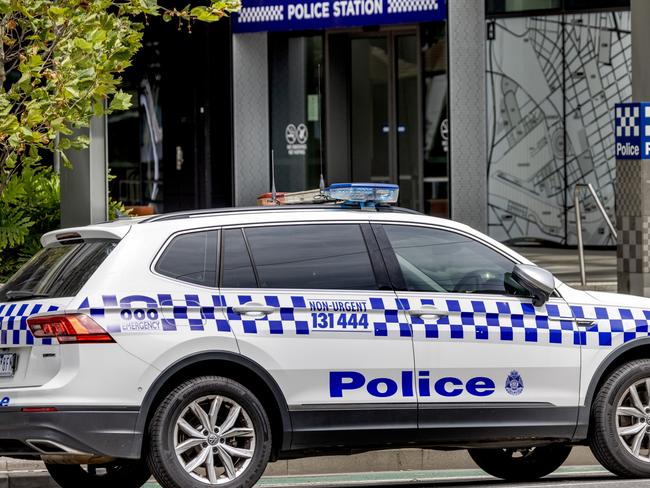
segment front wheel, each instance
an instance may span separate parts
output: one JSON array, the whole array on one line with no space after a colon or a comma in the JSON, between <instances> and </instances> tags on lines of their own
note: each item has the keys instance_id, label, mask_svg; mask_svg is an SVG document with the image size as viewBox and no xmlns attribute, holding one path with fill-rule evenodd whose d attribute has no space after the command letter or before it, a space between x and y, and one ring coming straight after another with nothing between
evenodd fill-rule
<instances>
[{"instance_id":1,"label":"front wheel","mask_svg":"<svg viewBox=\"0 0 650 488\"><path fill-rule=\"evenodd\" d=\"M117 460L110 463L102 464L80 465L55 464L47 463L45 465L50 475L58 485L64 488L139 488L143 486L151 476L149 469L145 461L141 460Z\"/></svg>"},{"instance_id":2,"label":"front wheel","mask_svg":"<svg viewBox=\"0 0 650 488\"><path fill-rule=\"evenodd\" d=\"M544 446L518 449L514 448L492 449L469 449L469 455L482 470L495 477L510 481L530 481L538 479L551 473L561 466L568 457L571 451L571 446L562 444L552 444Z\"/></svg>"},{"instance_id":3,"label":"front wheel","mask_svg":"<svg viewBox=\"0 0 650 488\"><path fill-rule=\"evenodd\" d=\"M154 476L163 488L204 488L218 485L227 488L251 488L262 474L269 460L271 451L271 430L269 420L259 400L244 386L230 379L216 376L206 376L189 380L176 388L165 398L153 416L149 429L149 449L148 462Z\"/></svg>"},{"instance_id":4,"label":"front wheel","mask_svg":"<svg viewBox=\"0 0 650 488\"><path fill-rule=\"evenodd\" d=\"M592 405L590 429L590 445L593 453L597 459L606 469L619 476L629 478L650 478L650 359L639 359L622 365L608 377L601 387Z\"/></svg>"}]
</instances>

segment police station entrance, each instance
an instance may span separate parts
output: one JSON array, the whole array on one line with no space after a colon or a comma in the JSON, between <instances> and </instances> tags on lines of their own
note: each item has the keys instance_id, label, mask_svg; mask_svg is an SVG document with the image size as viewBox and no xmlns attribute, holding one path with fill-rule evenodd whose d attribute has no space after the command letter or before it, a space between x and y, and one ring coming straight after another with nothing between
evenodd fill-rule
<instances>
[{"instance_id":1,"label":"police station entrance","mask_svg":"<svg viewBox=\"0 0 650 488\"><path fill-rule=\"evenodd\" d=\"M350 93L349 100L352 177L354 181L367 181L400 184L400 205L417 209L420 200L418 180L419 171L418 146L420 123L417 110L419 77L417 41L417 33L409 29L371 35L350 35Z\"/></svg>"},{"instance_id":2,"label":"police station entrance","mask_svg":"<svg viewBox=\"0 0 650 488\"><path fill-rule=\"evenodd\" d=\"M445 2L394 2L387 0L373 0L363 12L344 10L342 5L359 3L335 1L303 2L295 0L245 0L241 15L233 17L233 30L237 35L263 31L268 31L269 73L270 137L276 186L279 192L293 192L318 188L321 168L327 183L346 182L380 182L400 184L400 205L443 217L449 216L448 196L447 65L446 6Z\"/></svg>"},{"instance_id":3,"label":"police station entrance","mask_svg":"<svg viewBox=\"0 0 650 488\"><path fill-rule=\"evenodd\" d=\"M438 29L435 35L421 25L367 28L349 32L331 31L326 34L328 77L327 104L328 136L327 157L329 174L342 180L346 177L354 181L367 181L400 184L400 206L448 217L447 192L448 186L446 148L443 138L446 115L446 69L443 51L444 41L444 24L438 22ZM438 75L442 84L433 82L434 74ZM428 38L435 36L434 43Z\"/></svg>"}]
</instances>

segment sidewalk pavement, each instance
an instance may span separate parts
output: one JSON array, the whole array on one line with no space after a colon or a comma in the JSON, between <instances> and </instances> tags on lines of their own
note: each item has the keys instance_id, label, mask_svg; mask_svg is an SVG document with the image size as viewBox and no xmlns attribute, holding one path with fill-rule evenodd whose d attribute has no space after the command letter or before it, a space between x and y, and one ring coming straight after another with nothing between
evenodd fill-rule
<instances>
[{"instance_id":1,"label":"sidewalk pavement","mask_svg":"<svg viewBox=\"0 0 650 488\"><path fill-rule=\"evenodd\" d=\"M472 481L497 481L479 469L460 469L456 470L445 469L441 470L413 471L390 471L338 474L274 476L265 476L256 484L260 488L338 488L350 486L391 486L439 483L458 483ZM20 474L0 473L0 488L59 488L45 473ZM603 476L613 476L600 466L563 466L550 476L551 478ZM145 484L143 488L160 488L153 478Z\"/></svg>"},{"instance_id":2,"label":"sidewalk pavement","mask_svg":"<svg viewBox=\"0 0 650 488\"><path fill-rule=\"evenodd\" d=\"M317 484L327 486L338 484L352 485L364 482L368 483L391 480L405 482L410 480L460 476L459 473L474 473L470 476L486 476L476 466L465 451L439 451L416 449L378 451L347 456L331 456L279 461L269 465L259 485L265 488L272 488L291 485ZM42 463L38 461L24 461L0 458L0 488L58 488L57 484L52 481ZM575 447L565 465L565 469L579 469L602 470L587 447ZM154 488L158 485L151 483L146 488Z\"/></svg>"},{"instance_id":3,"label":"sidewalk pavement","mask_svg":"<svg viewBox=\"0 0 650 488\"><path fill-rule=\"evenodd\" d=\"M587 286L582 287L580 281L579 257L577 249L540 247L536 246L520 246L512 248L539 266L551 272L560 280L570 286L581 289L613 292L617 292L617 272L616 249L595 249L585 250L585 263Z\"/></svg>"},{"instance_id":4,"label":"sidewalk pavement","mask_svg":"<svg viewBox=\"0 0 650 488\"><path fill-rule=\"evenodd\" d=\"M479 469L460 469L456 470L442 469L440 470L418 471L389 471L351 474L336 474L303 476L263 477L259 482L257 486L261 488L307 488L311 487L326 488L337 488L347 486L366 486L370 485L387 486L440 483L458 483L472 481L497 481ZM549 477L558 478L585 476L613 476L600 466L563 466ZM158 484L152 483L148 488L158 488Z\"/></svg>"}]
</instances>

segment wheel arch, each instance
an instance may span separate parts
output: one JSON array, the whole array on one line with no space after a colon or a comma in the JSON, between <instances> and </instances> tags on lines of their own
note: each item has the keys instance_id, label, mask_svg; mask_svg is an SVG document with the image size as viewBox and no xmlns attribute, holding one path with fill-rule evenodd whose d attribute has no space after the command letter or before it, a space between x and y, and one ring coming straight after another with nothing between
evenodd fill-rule
<instances>
[{"instance_id":1,"label":"wheel arch","mask_svg":"<svg viewBox=\"0 0 650 488\"><path fill-rule=\"evenodd\" d=\"M593 374L586 392L584 404L580 411L578 423L578 429L576 433L578 437L587 437L591 414L591 407L595 396L603 383L614 370L623 364L638 359L650 359L650 337L646 337L633 340L620 346L611 352L599 365Z\"/></svg>"},{"instance_id":2,"label":"wheel arch","mask_svg":"<svg viewBox=\"0 0 650 488\"><path fill-rule=\"evenodd\" d=\"M159 404L167 393L187 379L208 374L215 374L227 377L239 382L255 393L266 409L271 425L273 444L272 459L281 451L289 450L291 443L291 435L292 431L289 410L284 395L274 378L261 366L248 358L231 352L220 351L196 354L180 359L162 372L147 392L144 398L136 424L136 431L145 434L150 420Z\"/></svg>"}]
</instances>

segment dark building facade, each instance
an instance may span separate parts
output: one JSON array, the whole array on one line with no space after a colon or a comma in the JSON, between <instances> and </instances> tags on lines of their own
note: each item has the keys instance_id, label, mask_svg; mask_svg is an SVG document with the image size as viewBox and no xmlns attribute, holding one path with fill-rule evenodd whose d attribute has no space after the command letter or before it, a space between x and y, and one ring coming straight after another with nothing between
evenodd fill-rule
<instances>
[{"instance_id":1,"label":"dark building facade","mask_svg":"<svg viewBox=\"0 0 650 488\"><path fill-rule=\"evenodd\" d=\"M631 98L629 1L527 0L382 0L272 1L244 0L241 14L214 24L193 24L192 31L152 20L146 31L144 48L124 79L136 102L132 110L110 116L108 129L112 195L132 206L153 206L156 211L254 204L258 195L270 190L272 154L277 191L297 191L318 188L321 171L327 182L364 181L399 183L401 191L400 204L429 214L461 220L503 241L537 240L561 244L575 244L572 193L575 183L588 182L595 186L609 213L614 214L613 104ZM592 205L586 204L584 226L587 245L612 244Z\"/></svg>"}]
</instances>

